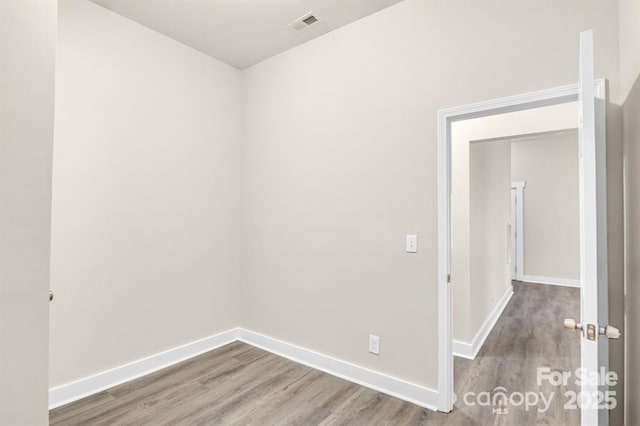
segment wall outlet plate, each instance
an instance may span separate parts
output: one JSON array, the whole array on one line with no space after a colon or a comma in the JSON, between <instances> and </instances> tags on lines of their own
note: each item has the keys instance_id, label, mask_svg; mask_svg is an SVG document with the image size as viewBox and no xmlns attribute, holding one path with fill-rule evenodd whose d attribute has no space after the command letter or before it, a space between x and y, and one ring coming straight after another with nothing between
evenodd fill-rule
<instances>
[{"instance_id":1,"label":"wall outlet plate","mask_svg":"<svg viewBox=\"0 0 640 426\"><path fill-rule=\"evenodd\" d=\"M406 252L411 253L417 253L417 235L406 235Z\"/></svg>"},{"instance_id":2,"label":"wall outlet plate","mask_svg":"<svg viewBox=\"0 0 640 426\"><path fill-rule=\"evenodd\" d=\"M379 355L380 351L380 337L378 336L373 335L369 335L369 344L368 351L373 354L378 355Z\"/></svg>"}]
</instances>

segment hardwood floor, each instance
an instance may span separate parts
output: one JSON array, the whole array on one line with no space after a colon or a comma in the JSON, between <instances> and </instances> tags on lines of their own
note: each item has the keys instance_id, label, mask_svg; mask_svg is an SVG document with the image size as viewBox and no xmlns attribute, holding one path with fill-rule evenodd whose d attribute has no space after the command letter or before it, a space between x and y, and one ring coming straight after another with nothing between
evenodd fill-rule
<instances>
[{"instance_id":1,"label":"hardwood floor","mask_svg":"<svg viewBox=\"0 0 640 426\"><path fill-rule=\"evenodd\" d=\"M455 386L458 400L452 413L446 414L431 411L296 363L242 343L236 342L152 374L51 411L50 420L52 425L167 425L189 424L280 425L516 425L542 424L555 425L579 425L579 410L563 410L565 389L536 385L536 367L547 366L556 371L574 371L579 365L580 359L578 334L565 331L562 324L563 317L579 317L579 289L534 284L514 283L515 293L475 360L455 359ZM505 414L492 413L492 406L466 405L464 395L468 392L490 392L502 385L508 393L532 391L556 394L546 412L509 405Z\"/></svg>"},{"instance_id":2,"label":"hardwood floor","mask_svg":"<svg viewBox=\"0 0 640 426\"><path fill-rule=\"evenodd\" d=\"M457 419L452 424L503 425L580 425L580 410L563 410L567 398L563 394L567 391L579 391L572 378L566 387L552 387L546 382L541 386L536 385L538 367L548 367L553 371L575 371L580 365L580 343L579 334L564 330L563 318L579 318L580 312L579 289L575 288L513 282L514 294L475 360L455 358L455 389L459 399L452 414L468 418L468 423ZM506 414L494 414L491 407L468 406L460 399L468 392L491 391L500 386L506 388L507 392L542 392L547 399L553 392L553 398L547 411L539 412L537 408L544 408L542 402L532 409L510 405Z\"/></svg>"}]
</instances>

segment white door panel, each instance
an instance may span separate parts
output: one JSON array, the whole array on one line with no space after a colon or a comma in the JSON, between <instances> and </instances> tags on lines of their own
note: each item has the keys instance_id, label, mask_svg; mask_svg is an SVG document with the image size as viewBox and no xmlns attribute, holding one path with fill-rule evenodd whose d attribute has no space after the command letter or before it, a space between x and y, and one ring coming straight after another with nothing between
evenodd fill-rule
<instances>
[{"instance_id":1,"label":"white door panel","mask_svg":"<svg viewBox=\"0 0 640 426\"><path fill-rule=\"evenodd\" d=\"M596 102L603 103L605 99L597 99L594 87L593 46L593 33L591 30L580 33L580 71L579 88L580 122L579 130L580 166L581 238L583 242L581 246L581 321L582 329L581 350L582 366L590 373L597 373L601 367L608 371L608 342L606 338L599 338L599 324L606 325L608 320L607 303L607 248L606 207L606 155L604 130L605 122L604 108L596 106ZM582 425L608 425L608 410L598 408L598 391L603 391L598 385L588 381L582 381L582 391L586 401L595 401L591 404L583 404L582 417Z\"/></svg>"}]
</instances>

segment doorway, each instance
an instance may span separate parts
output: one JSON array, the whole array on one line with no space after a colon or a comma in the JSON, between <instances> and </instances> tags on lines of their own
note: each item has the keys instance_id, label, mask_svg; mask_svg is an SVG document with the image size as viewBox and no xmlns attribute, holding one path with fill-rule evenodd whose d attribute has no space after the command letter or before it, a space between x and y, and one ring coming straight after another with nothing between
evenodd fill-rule
<instances>
[{"instance_id":1,"label":"doorway","mask_svg":"<svg viewBox=\"0 0 640 426\"><path fill-rule=\"evenodd\" d=\"M451 258L451 126L453 122L511 112L576 101L580 103L580 244L580 259L582 284L579 328L583 330L584 338L580 338L581 350L581 366L591 373L596 374L600 367L608 367L608 347L604 339L598 339L599 322L605 325L608 317L606 297L607 290L606 221L606 182L605 143L605 115L606 85L604 80L593 80L593 36L592 31L585 31L580 36L580 83L571 85L469 105L441 110L438 115L438 267L439 375L438 379L439 411L451 412L456 397L453 390L452 313ZM595 401L581 406L581 416L583 424L608 424L608 412ZM582 381L581 394L597 396L599 389L598 382Z\"/></svg>"},{"instance_id":2,"label":"doorway","mask_svg":"<svg viewBox=\"0 0 640 426\"><path fill-rule=\"evenodd\" d=\"M575 129L578 125L577 102L563 104L461 121L452 124L452 259L454 386L458 397L452 417L458 419L463 415L478 420L479 424L490 424L499 420L505 423L537 423L537 416L545 416L553 424L580 424L580 414L577 408L562 410L565 398L552 388L536 385L536 370L545 366L554 371L575 371L580 365L580 341L578 333L567 333L563 327L563 319L580 317L580 297L578 288L566 288L561 280L565 278L579 278L579 209L578 136ZM513 277L515 228L526 228L526 277L561 277L559 282L515 281ZM523 408L518 401L506 403L499 392L489 406L481 406L482 399L494 390L501 391L506 395L527 395L529 405ZM514 202L518 188L524 190L527 181L530 197L519 197L528 204ZM570 381L565 390L577 394L580 388ZM518 227L517 216L526 218Z\"/></svg>"}]
</instances>

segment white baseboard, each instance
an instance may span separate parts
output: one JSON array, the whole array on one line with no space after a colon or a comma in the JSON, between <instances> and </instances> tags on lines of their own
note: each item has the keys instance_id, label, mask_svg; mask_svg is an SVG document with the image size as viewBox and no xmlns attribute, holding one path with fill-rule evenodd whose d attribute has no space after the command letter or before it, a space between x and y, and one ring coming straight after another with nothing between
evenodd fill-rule
<instances>
[{"instance_id":1,"label":"white baseboard","mask_svg":"<svg viewBox=\"0 0 640 426\"><path fill-rule=\"evenodd\" d=\"M505 293L498 302L483 324L474 337L471 343L464 342L453 340L452 345L452 349L454 356L462 357L468 359L475 359L479 351L507 305L513 294L513 290L511 284Z\"/></svg>"},{"instance_id":2,"label":"white baseboard","mask_svg":"<svg viewBox=\"0 0 640 426\"><path fill-rule=\"evenodd\" d=\"M438 392L430 388L378 372L289 343L241 328L236 328L147 357L49 390L49 410L89 396L115 386L135 379L238 340L248 344L341 378L435 411L438 403Z\"/></svg>"},{"instance_id":3,"label":"white baseboard","mask_svg":"<svg viewBox=\"0 0 640 426\"><path fill-rule=\"evenodd\" d=\"M378 372L323 354L286 342L244 329L239 330L239 340L246 343L324 372L381 392L429 409L436 411L438 403L438 392L433 389Z\"/></svg>"},{"instance_id":4,"label":"white baseboard","mask_svg":"<svg viewBox=\"0 0 640 426\"><path fill-rule=\"evenodd\" d=\"M452 340L452 351L454 356L460 357L472 360L475 359L475 355L478 352L473 350L473 344L455 340Z\"/></svg>"},{"instance_id":5,"label":"white baseboard","mask_svg":"<svg viewBox=\"0 0 640 426\"><path fill-rule=\"evenodd\" d=\"M238 328L230 330L161 352L124 365L113 368L73 382L49 389L49 410L72 402L151 373L233 342L238 339Z\"/></svg>"},{"instance_id":6,"label":"white baseboard","mask_svg":"<svg viewBox=\"0 0 640 426\"><path fill-rule=\"evenodd\" d=\"M521 281L531 283L562 286L573 287L581 287L580 280L561 278L546 277L527 275L523 275Z\"/></svg>"}]
</instances>

